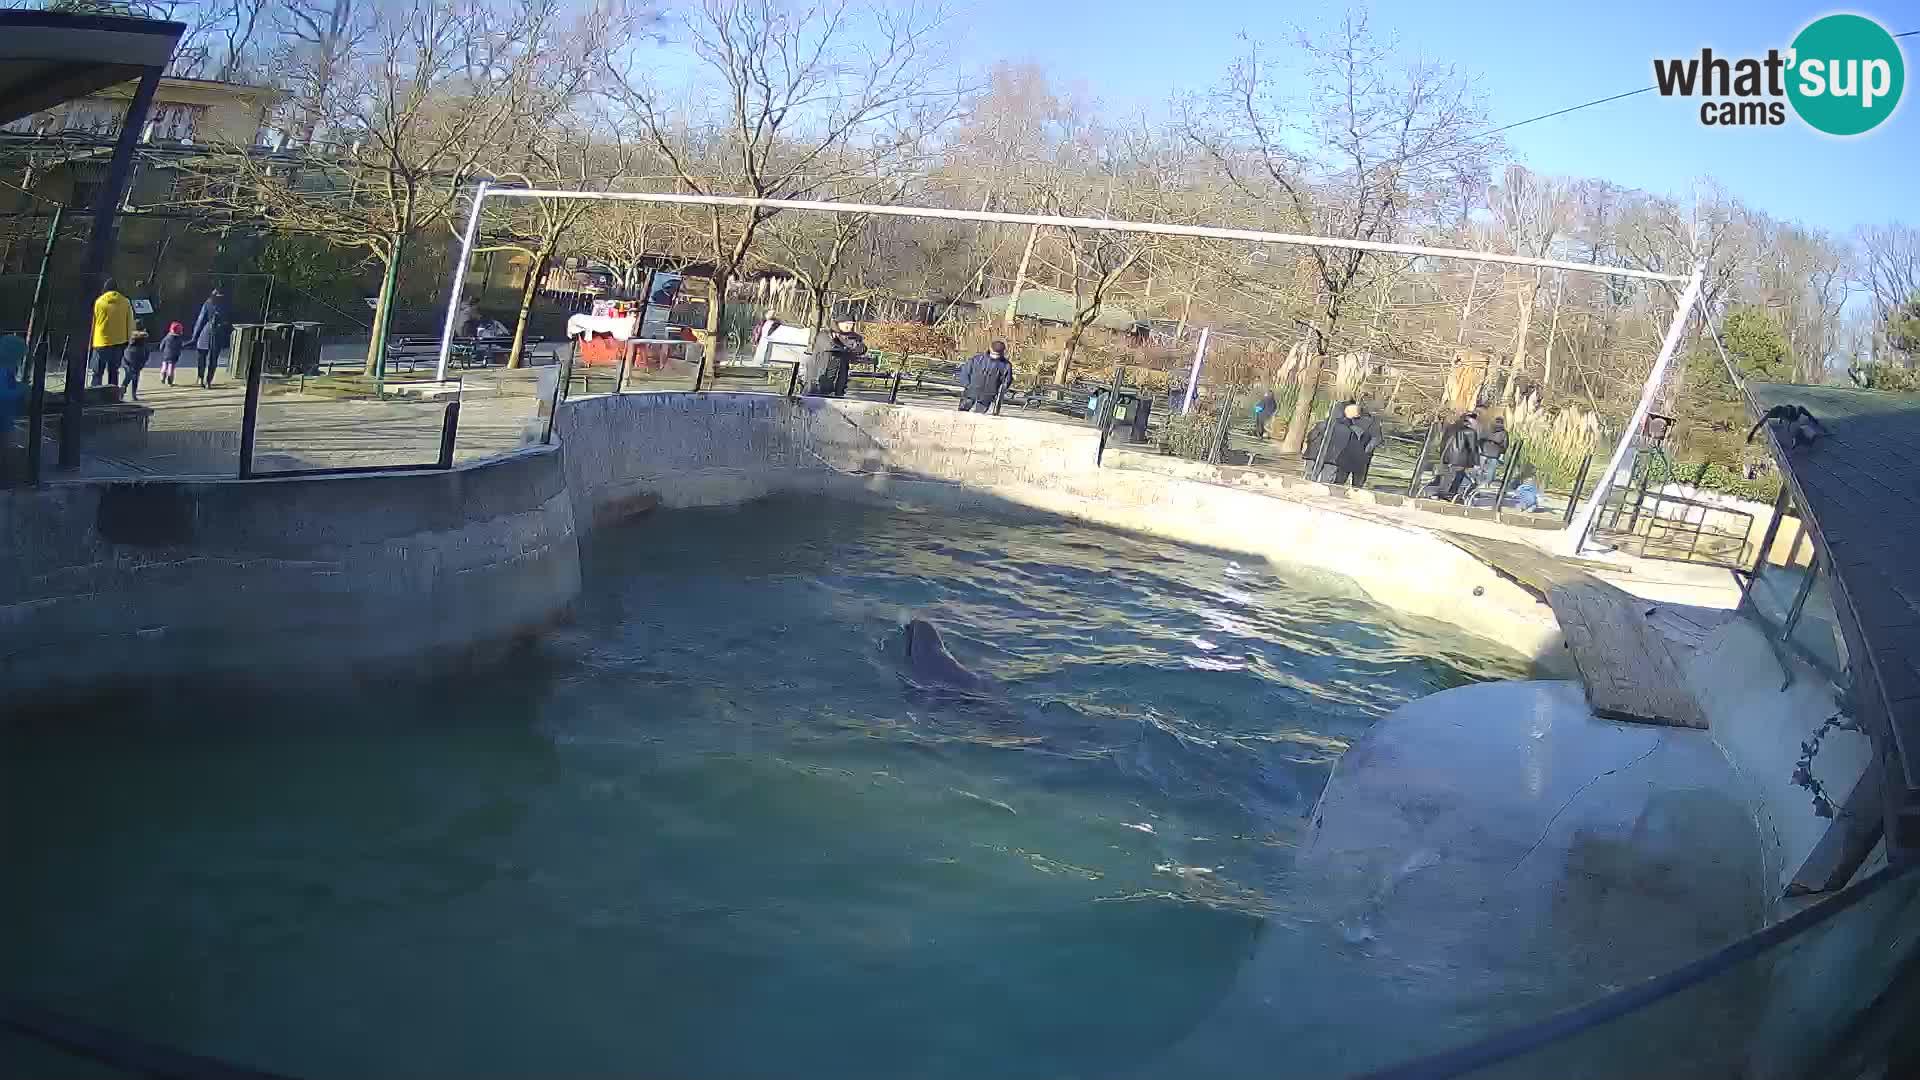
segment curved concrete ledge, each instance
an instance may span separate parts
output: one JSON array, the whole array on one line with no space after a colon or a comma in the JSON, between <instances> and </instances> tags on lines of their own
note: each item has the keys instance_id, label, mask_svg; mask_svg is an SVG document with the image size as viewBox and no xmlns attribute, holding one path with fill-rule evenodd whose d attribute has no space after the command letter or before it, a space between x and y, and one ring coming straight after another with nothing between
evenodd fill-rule
<instances>
[{"instance_id":1,"label":"curved concrete ledge","mask_svg":"<svg viewBox=\"0 0 1920 1080\"><path fill-rule=\"evenodd\" d=\"M1160 471L1094 466L1095 432L1051 423L849 400L715 393L653 393L573 399L562 406L555 425L563 440L576 520L596 523L617 518L628 507L726 505L780 492L824 493L857 498L896 498L951 507L1002 505L1046 512L1346 576L1377 601L1411 614L1443 620L1563 673L1566 663L1557 621L1536 597L1428 530L1386 522L1277 492L1232 487Z\"/></svg>"},{"instance_id":2,"label":"curved concrete ledge","mask_svg":"<svg viewBox=\"0 0 1920 1080\"><path fill-rule=\"evenodd\" d=\"M41 695L215 672L269 677L289 669L324 672L454 653L535 630L564 613L579 590L578 552L560 453L549 446L447 471L257 480L160 480L58 483L44 488L0 491L0 533L10 557L0 561L0 693Z\"/></svg>"}]
</instances>

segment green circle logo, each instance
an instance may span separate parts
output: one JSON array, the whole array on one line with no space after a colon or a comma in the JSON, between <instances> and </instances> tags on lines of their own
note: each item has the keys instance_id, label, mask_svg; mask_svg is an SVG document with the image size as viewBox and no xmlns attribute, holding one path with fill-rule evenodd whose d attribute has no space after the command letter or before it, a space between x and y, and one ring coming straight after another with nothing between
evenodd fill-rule
<instances>
[{"instance_id":1,"label":"green circle logo","mask_svg":"<svg viewBox=\"0 0 1920 1080\"><path fill-rule=\"evenodd\" d=\"M1888 31L1872 19L1852 14L1833 14L1814 20L1794 38L1787 93L1796 113L1813 128L1833 136L1853 136L1872 130L1894 113L1904 86L1904 59L1897 42Z\"/></svg>"}]
</instances>

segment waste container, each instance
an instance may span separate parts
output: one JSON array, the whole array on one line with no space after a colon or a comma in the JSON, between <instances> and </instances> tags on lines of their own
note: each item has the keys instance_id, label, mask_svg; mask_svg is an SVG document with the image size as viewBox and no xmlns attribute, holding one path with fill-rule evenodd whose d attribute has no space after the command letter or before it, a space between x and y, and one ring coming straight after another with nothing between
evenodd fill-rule
<instances>
[{"instance_id":1,"label":"waste container","mask_svg":"<svg viewBox=\"0 0 1920 1080\"><path fill-rule=\"evenodd\" d=\"M322 324L316 321L297 321L290 324L292 336L289 370L288 374L319 374L321 360L320 343L320 329Z\"/></svg>"},{"instance_id":2,"label":"waste container","mask_svg":"<svg viewBox=\"0 0 1920 1080\"><path fill-rule=\"evenodd\" d=\"M229 353L228 352L231 375L237 381L244 381L254 360L260 338L260 324L248 323L234 323L231 328Z\"/></svg>"}]
</instances>

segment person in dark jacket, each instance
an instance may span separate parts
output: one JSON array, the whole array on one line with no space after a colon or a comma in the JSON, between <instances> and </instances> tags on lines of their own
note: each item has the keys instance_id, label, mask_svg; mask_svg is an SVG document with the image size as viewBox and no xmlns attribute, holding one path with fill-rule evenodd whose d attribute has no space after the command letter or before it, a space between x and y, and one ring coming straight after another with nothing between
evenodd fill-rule
<instances>
[{"instance_id":1,"label":"person in dark jacket","mask_svg":"<svg viewBox=\"0 0 1920 1080\"><path fill-rule=\"evenodd\" d=\"M1438 452L1439 463L1432 492L1435 497L1451 500L1457 497L1469 479L1468 473L1478 465L1480 437L1476 414L1469 410L1442 430Z\"/></svg>"},{"instance_id":2,"label":"person in dark jacket","mask_svg":"<svg viewBox=\"0 0 1920 1080\"><path fill-rule=\"evenodd\" d=\"M977 354L965 361L955 375L962 386L959 410L986 413L1011 385L1013 378L1012 366L1006 355L1005 341L996 340L991 343L990 351Z\"/></svg>"},{"instance_id":3,"label":"person in dark jacket","mask_svg":"<svg viewBox=\"0 0 1920 1080\"><path fill-rule=\"evenodd\" d=\"M186 328L181 322L175 321L169 324L167 332L161 340L157 349L161 377L163 384L170 386L174 385L176 367L181 353L185 345Z\"/></svg>"},{"instance_id":4,"label":"person in dark jacket","mask_svg":"<svg viewBox=\"0 0 1920 1080\"><path fill-rule=\"evenodd\" d=\"M827 362L822 370L814 393L823 396L844 396L847 384L850 364L867 355L868 350L864 338L854 327L854 323L850 320L840 322L829 343Z\"/></svg>"},{"instance_id":5,"label":"person in dark jacket","mask_svg":"<svg viewBox=\"0 0 1920 1080\"><path fill-rule=\"evenodd\" d=\"M227 332L230 326L223 289L215 287L199 310L191 333L192 345L199 352L198 381L203 388L211 388L221 352L225 345Z\"/></svg>"},{"instance_id":6,"label":"person in dark jacket","mask_svg":"<svg viewBox=\"0 0 1920 1080\"><path fill-rule=\"evenodd\" d=\"M1362 485L1381 438L1378 421L1355 400L1337 402L1329 416L1310 432L1306 449L1310 462L1321 462L1318 473L1312 478L1322 483Z\"/></svg>"},{"instance_id":7,"label":"person in dark jacket","mask_svg":"<svg viewBox=\"0 0 1920 1080\"><path fill-rule=\"evenodd\" d=\"M1278 403L1273 392L1269 387L1253 407L1253 433L1256 438L1264 438Z\"/></svg>"},{"instance_id":8,"label":"person in dark jacket","mask_svg":"<svg viewBox=\"0 0 1920 1080\"><path fill-rule=\"evenodd\" d=\"M131 400L139 401L138 383L142 372L148 361L149 349L149 340L146 331L136 326L123 353L124 385Z\"/></svg>"},{"instance_id":9,"label":"person in dark jacket","mask_svg":"<svg viewBox=\"0 0 1920 1080\"><path fill-rule=\"evenodd\" d=\"M1509 438L1505 425L1504 417L1497 417L1492 422L1491 428L1480 437L1478 448L1480 474L1477 481L1482 485L1495 483L1500 464L1508 449Z\"/></svg>"}]
</instances>

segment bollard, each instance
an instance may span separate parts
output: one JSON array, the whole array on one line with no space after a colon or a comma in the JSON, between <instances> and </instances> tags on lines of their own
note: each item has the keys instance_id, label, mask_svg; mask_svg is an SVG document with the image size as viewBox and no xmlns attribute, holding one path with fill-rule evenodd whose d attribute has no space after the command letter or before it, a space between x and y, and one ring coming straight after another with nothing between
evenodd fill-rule
<instances>
[{"instance_id":1,"label":"bollard","mask_svg":"<svg viewBox=\"0 0 1920 1080\"><path fill-rule=\"evenodd\" d=\"M443 415L443 423L438 462L438 467L443 470L452 469L460 408L459 400L448 402Z\"/></svg>"},{"instance_id":2,"label":"bollard","mask_svg":"<svg viewBox=\"0 0 1920 1080\"><path fill-rule=\"evenodd\" d=\"M1434 433L1437 427L1437 422L1430 422L1429 426L1425 433L1408 486L1407 493L1408 498L1416 497L1425 468Z\"/></svg>"}]
</instances>

